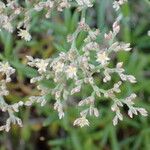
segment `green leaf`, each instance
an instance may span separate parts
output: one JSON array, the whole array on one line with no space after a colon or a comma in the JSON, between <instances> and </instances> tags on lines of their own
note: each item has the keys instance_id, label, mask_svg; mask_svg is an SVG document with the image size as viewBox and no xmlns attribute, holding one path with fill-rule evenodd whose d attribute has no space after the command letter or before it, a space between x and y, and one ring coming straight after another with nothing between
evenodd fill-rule
<instances>
[{"instance_id":1,"label":"green leaf","mask_svg":"<svg viewBox=\"0 0 150 150\"><path fill-rule=\"evenodd\" d=\"M27 77L31 78L37 76L37 71L34 69L25 65L20 63L17 61L10 61L10 63L13 67L17 69L17 71L21 72L21 73Z\"/></svg>"}]
</instances>

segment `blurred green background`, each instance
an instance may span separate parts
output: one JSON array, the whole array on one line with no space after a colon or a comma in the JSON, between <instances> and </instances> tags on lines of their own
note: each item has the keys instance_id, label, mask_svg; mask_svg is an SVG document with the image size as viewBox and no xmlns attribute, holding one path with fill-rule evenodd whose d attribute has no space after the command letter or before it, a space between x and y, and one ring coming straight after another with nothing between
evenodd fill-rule
<instances>
[{"instance_id":1,"label":"blurred green background","mask_svg":"<svg viewBox=\"0 0 150 150\"><path fill-rule=\"evenodd\" d=\"M67 109L66 116L61 120L58 119L57 113L53 109L53 105L54 99L49 96L47 104L43 107L36 105L30 108L21 108L19 115L22 119L24 124L23 128L19 128L14 125L9 133L4 132L0 132L0 150L150 150L150 121L149 116L145 118L140 116L135 116L134 119L130 119L124 110L124 120L115 127L112 124L112 119L114 115L110 109L112 102L100 99L96 102L100 112L100 118L90 118L90 127L79 128L72 125L73 121L77 116L79 112L78 109L71 104ZM31 24L31 33L34 39L30 42L26 42L18 38L15 33L12 35L4 31L0 31L0 59L9 61L12 66L16 69L16 75L13 76L13 82L8 85L11 94L5 98L10 104L20 100L26 101L30 95L37 95L36 85L31 85L29 82L30 78L35 76L37 74L36 70L26 66L26 55L30 55L41 58L47 58L55 55L59 52L68 50L69 46L66 42L66 35L70 34L76 29L78 21L80 17L78 12L73 9L71 10L67 9L61 15L54 12L51 19L49 20L44 19L42 13L32 13L33 18ZM117 61L123 61L127 73L135 75L138 81L135 85L125 84L122 89L123 91L122 96L126 96L133 92L135 92L138 96L135 101L137 106L145 107L150 112L150 37L148 37L147 33L150 28L150 4L149 0L129 0L129 2L122 7L121 11L124 16L121 22L121 31L118 36L118 40L126 42L130 42L133 49L130 53L126 53L122 52L118 54ZM88 21L91 26L99 28L102 34L110 29L116 15L112 7L112 0L98 0L94 8L88 10ZM77 43L80 47L84 38L84 34L80 34ZM7 115L1 112L0 123L4 121ZM84 94L90 92L86 88ZM42 83L49 87L49 83ZM107 85L101 85L105 87Z\"/></svg>"}]
</instances>

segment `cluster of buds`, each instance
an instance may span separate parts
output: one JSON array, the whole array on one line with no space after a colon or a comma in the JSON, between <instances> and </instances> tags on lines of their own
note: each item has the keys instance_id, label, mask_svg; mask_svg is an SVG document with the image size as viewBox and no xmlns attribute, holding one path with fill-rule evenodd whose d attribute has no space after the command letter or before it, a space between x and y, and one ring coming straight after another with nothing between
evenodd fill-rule
<instances>
[{"instance_id":1,"label":"cluster of buds","mask_svg":"<svg viewBox=\"0 0 150 150\"><path fill-rule=\"evenodd\" d=\"M114 103L111 108L113 112L117 113L116 114L114 118L113 119L113 123L115 126L118 122L118 120L123 120L123 116L120 112L120 107L124 107L122 106L125 105L128 107L128 113L129 117L133 118L133 115L138 115L138 111L142 116L147 116L148 114L148 113L144 108L136 107L134 106L134 102L132 101L136 98L136 94L132 93L132 94L124 99L123 99L119 101L116 99L114 102Z\"/></svg>"}]
</instances>

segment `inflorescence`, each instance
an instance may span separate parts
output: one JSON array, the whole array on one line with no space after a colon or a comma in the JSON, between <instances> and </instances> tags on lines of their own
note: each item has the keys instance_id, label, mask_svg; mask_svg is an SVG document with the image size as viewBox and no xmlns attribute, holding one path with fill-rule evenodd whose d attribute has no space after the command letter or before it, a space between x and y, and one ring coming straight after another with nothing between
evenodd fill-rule
<instances>
[{"instance_id":1,"label":"inflorescence","mask_svg":"<svg viewBox=\"0 0 150 150\"><path fill-rule=\"evenodd\" d=\"M125 52L131 51L130 44L117 41L115 39L120 30L120 26L119 23L121 18L120 14L112 25L112 30L103 35L98 29L91 28L86 22L86 17L81 14L81 18L74 33L73 33L67 37L67 41L70 45L69 51L60 53L57 57L45 59L34 58L31 56L26 56L28 60L28 65L32 67L36 67L39 75L30 80L31 83L37 83L37 87L40 91L40 95L30 97L28 101L25 102L21 101L17 103L9 105L5 102L4 97L9 94L5 84L11 81L10 76L16 71L6 62L0 62L0 73L2 74L2 78L0 82L0 109L5 112L8 111L9 117L6 121L6 125L1 126L0 130L4 130L9 131L11 123L15 124L16 123L22 126L21 119L15 116L15 112L18 112L20 106L30 106L34 103L40 103L43 107L46 102L46 95L50 93L54 96L55 100L54 108L58 113L60 119L64 117L67 101L70 97L84 89L84 87L88 85L92 88L92 92L87 97L82 99L78 102L78 106L82 108L80 115L74 122L73 124L83 127L90 124L87 116L92 116L99 117L99 111L95 104L96 97L104 97L112 100L114 102L110 109L116 114L112 121L115 126L119 120L123 120L123 116L120 109L125 105L128 107L128 114L131 118L139 113L144 116L147 116L147 112L144 108L134 107L134 100L137 95L133 93L127 97L123 98L117 98L117 94L121 92L121 85L125 82L136 83L135 76L126 74L123 66L123 62L117 62L114 68L110 67L111 65L112 55L120 51L127 51ZM31 34L29 33L31 16L30 13L33 11L39 11L46 10L45 18L50 18L52 10L62 11L67 8L75 6L80 13L85 13L86 9L93 6L93 0L77 0L73 1L65 0L54 0L40 1L37 3L31 2L30 7L24 8L19 5L16 1L8 1L7 5L0 1L0 23L1 27L9 32L13 32L16 28L20 37L29 42L32 38ZM118 75L119 81L113 85L110 89L103 89L97 85L94 76L94 74L101 77L104 83L108 83L111 81L113 74ZM86 36L80 49L77 48L76 43L78 36L81 32L85 32ZM44 87L39 83L44 80L52 80L55 87L51 89ZM120 9L120 7L128 0L120 0L115 2L114 0L113 7L117 13ZM22 11L24 15L23 19L17 25L13 25L16 18L22 15ZM97 39L98 36L102 36L103 47L100 45ZM21 28L23 25L24 29Z\"/></svg>"}]
</instances>

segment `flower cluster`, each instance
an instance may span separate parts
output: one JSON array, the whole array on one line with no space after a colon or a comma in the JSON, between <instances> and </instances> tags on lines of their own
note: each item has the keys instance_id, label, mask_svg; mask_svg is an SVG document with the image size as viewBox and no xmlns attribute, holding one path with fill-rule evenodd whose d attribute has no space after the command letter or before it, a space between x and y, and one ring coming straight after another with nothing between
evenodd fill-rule
<instances>
[{"instance_id":1,"label":"flower cluster","mask_svg":"<svg viewBox=\"0 0 150 150\"><path fill-rule=\"evenodd\" d=\"M43 10L46 12L45 17L48 18L50 17L52 12L55 10L56 10L62 13L63 9L71 7L72 0L46 0L28 1L26 2L22 1L20 2L16 0L9 1L9 0L5 3L1 1L0 2L0 29L4 29L9 32L11 33L17 29L18 31L18 36L22 38L27 41L30 41L32 37L31 36L29 32L32 18L32 13L35 12L37 13ZM92 1L90 0L76 0L76 4L78 8L79 7L80 10L86 7L92 7Z\"/></svg>"},{"instance_id":2,"label":"flower cluster","mask_svg":"<svg viewBox=\"0 0 150 150\"><path fill-rule=\"evenodd\" d=\"M6 130L8 132L10 129L11 124L19 124L17 125L22 126L22 122L20 118L15 115L16 112L19 112L19 108L25 106L30 106L34 103L40 103L42 107L43 106L44 106L46 102L44 97L40 96L38 97L34 96L30 97L28 101L25 102L21 101L18 102L13 104L9 104L5 101L4 97L9 95L9 91L7 89L7 83L11 82L11 75L15 73L15 69L10 66L8 62L0 62L0 110L3 112L7 112L9 116L6 121L6 124L1 126L0 127L0 131L2 130ZM45 65L47 64L46 61L42 60L43 61L38 62L39 59L34 60L37 62L37 67L39 68L39 72L42 73L44 72L42 71L46 71ZM28 58L31 60L31 59L29 56ZM31 63L30 65L32 65ZM44 67L43 65L44 63Z\"/></svg>"},{"instance_id":3,"label":"flower cluster","mask_svg":"<svg viewBox=\"0 0 150 150\"><path fill-rule=\"evenodd\" d=\"M26 106L30 106L34 103L40 103L42 107L47 102L45 98L50 92L56 101L55 100L54 108L58 113L60 119L64 117L65 113L64 112L67 107L67 101L73 96L83 90L88 85L93 91L76 103L82 108L79 118L76 119L73 124L83 127L90 124L88 120L88 116L92 116L99 117L99 111L95 104L96 97L104 97L113 101L111 109L116 114L113 120L113 124L116 125L119 120L123 120L123 116L121 113L121 108L124 104L129 108L128 115L132 118L134 113L136 116L139 112L142 116L147 116L147 111L143 108L135 107L133 100L136 96L136 94L131 94L130 96L123 98L117 98L117 94L121 92L121 85L125 82L136 83L135 76L126 74L123 66L123 62L117 62L114 68L111 64L112 56L113 55L120 51L131 51L130 44L117 41L114 40L120 30L120 24L119 26L120 17L118 17L112 26L112 31L103 34L97 29L92 29L86 22L86 18L81 15L81 19L74 33L68 35L67 40L70 45L69 51L59 53L57 57L45 59L34 58L31 56L27 56L28 64L29 66L37 68L39 75L31 79L30 82L38 84L37 88L41 91L39 96L31 96L28 101L24 102L21 101L12 105L8 105L2 97L9 94L6 88L6 83L11 81L10 76L15 70L6 63L0 63L0 73L5 76L5 80L0 80L1 88L1 92L0 109L9 113L9 117L6 122L6 125L0 127L0 131L4 129L8 131L10 127L10 123L17 123L22 126L21 120L13 114L18 111L19 107L24 105ZM72 1L64 0L50 0L34 2L29 2L30 7L24 8L22 7L15 1L9 1L6 5L2 2L0 2L0 23L1 27L12 33L14 29L12 25L13 20L24 11L24 19L17 24L19 31L18 36L25 39L27 41L31 41L31 36L29 32L30 26L30 13L33 11L39 11L46 10L46 18L49 17L54 9L61 11L66 8L71 7ZM112 79L114 73L118 76L119 80L114 86L109 89L103 89L96 81L94 75L96 75L102 80L100 82L109 83ZM85 13L87 8L93 6L93 0L75 0L78 10ZM76 42L80 33L87 33L81 47L77 47ZM54 88L49 88L45 87L40 84L44 80L51 80L55 86ZM114 1L113 6L117 12L120 8L120 6L124 4L127 0L121 0L117 1ZM99 44L98 37L102 37L103 46ZM24 25L24 29L19 28Z\"/></svg>"},{"instance_id":4,"label":"flower cluster","mask_svg":"<svg viewBox=\"0 0 150 150\"><path fill-rule=\"evenodd\" d=\"M9 131L11 123L15 124L19 124L17 125L22 126L22 122L21 119L16 116L15 115L14 113L19 111L19 107L23 105L23 103L24 102L20 101L19 102L14 104L10 104L10 105L6 103L5 99L4 101L4 96L7 96L9 93L7 89L7 88L6 84L10 82L11 80L10 76L16 71L11 67L10 66L8 63L9 62L0 62L0 73L1 77L0 82L0 109L4 112L8 112L9 117L8 118L5 125L0 126L0 131L3 130Z\"/></svg>"},{"instance_id":5,"label":"flower cluster","mask_svg":"<svg viewBox=\"0 0 150 150\"><path fill-rule=\"evenodd\" d=\"M62 52L56 57L52 59L47 60L39 59L34 59L30 56L27 57L29 61L28 64L31 66L35 66L38 68L39 76L31 79L31 82L42 81L43 79L48 80L52 80L56 86L52 89L47 89L40 87L42 97L51 92L54 97L56 101L54 105L54 109L58 111L59 118L64 117L64 111L67 106L66 102L70 97L84 89L85 86L89 84L92 89L92 93L87 97L82 99L78 102L78 106L85 108L80 113L80 117L75 120L74 124L82 127L89 124L87 117L92 116L99 117L99 111L95 104L96 97L103 97L107 98L112 99L114 103L111 108L114 113L116 114L113 120L114 125L118 124L118 120L123 120L123 117L121 113L120 107L124 107L122 106L125 105L129 107L128 113L130 117L139 113L144 116L147 116L147 111L144 109L135 107L133 100L137 95L133 94L123 99L117 98L117 93L121 92L121 88L122 83L126 81L132 83L136 83L135 76L126 74L123 66L123 62L117 62L114 68L110 67L110 63L112 59L112 53L114 54L120 51L130 51L131 49L129 43L118 42L114 40L120 29L119 21L117 20L113 23L112 27L112 31L108 32L103 35L101 33L98 29L91 29L89 25L86 23L85 18L81 18L81 20L78 24L76 31L71 35L69 35L67 39L70 44L70 49L66 53ZM96 74L101 78L104 83L111 81L113 74L117 74L120 79L112 88L108 89L103 89L98 86L93 75ZM81 48L77 48L76 43L77 37L81 32L85 32L87 35L84 40ZM105 43L105 46L101 47L97 40L97 36L103 36L103 43ZM46 70L41 74L38 65L40 62L41 66L46 66ZM76 1L80 4L84 4L84 1Z\"/></svg>"}]
</instances>

